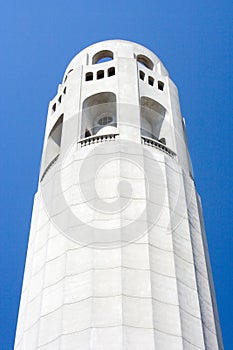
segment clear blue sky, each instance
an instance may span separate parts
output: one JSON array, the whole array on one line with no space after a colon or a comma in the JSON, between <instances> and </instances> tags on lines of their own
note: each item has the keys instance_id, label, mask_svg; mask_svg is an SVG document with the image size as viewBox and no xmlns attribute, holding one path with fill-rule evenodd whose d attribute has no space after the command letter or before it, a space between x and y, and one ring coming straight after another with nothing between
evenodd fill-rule
<instances>
[{"instance_id":1,"label":"clear blue sky","mask_svg":"<svg viewBox=\"0 0 233 350\"><path fill-rule=\"evenodd\" d=\"M202 198L211 260L225 347L229 350L233 348L232 313L233 315L232 264L233 245L232 234L232 143L233 117L232 94L233 32L232 27L233 6L231 0L198 0L194 1L176 0L133 0L104 1L52 0L16 1L8 0L1 3L0 40L1 53L0 58L1 91L0 99L1 133L0 141L1 147L1 220L0 255L0 350L9 350L13 348L14 337L28 237L33 197L36 191L48 102L55 95L58 84L61 80L66 66L73 56L83 48L97 41L108 39L123 39L135 41L146 46L157 54L162 60L179 89L182 113L186 120L189 143L197 187Z\"/></svg>"}]
</instances>

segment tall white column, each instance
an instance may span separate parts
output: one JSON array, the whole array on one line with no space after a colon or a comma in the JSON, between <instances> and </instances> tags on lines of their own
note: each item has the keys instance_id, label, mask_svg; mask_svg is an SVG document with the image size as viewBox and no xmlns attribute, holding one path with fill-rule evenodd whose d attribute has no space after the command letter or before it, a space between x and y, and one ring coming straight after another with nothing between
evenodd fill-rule
<instances>
[{"instance_id":1,"label":"tall white column","mask_svg":"<svg viewBox=\"0 0 233 350\"><path fill-rule=\"evenodd\" d=\"M141 45L121 40L112 40L95 44L83 50L69 64L56 95L49 105L38 191L35 197L14 350L140 350L223 349L223 345L209 260L200 199L195 188L185 131L185 122L181 115L177 89L158 57Z\"/></svg>"}]
</instances>

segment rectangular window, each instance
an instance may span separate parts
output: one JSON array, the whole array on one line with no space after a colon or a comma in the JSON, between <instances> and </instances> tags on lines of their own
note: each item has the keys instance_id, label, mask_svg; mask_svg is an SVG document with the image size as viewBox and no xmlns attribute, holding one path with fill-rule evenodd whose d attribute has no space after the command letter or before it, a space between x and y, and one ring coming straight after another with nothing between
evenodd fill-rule
<instances>
[{"instance_id":1,"label":"rectangular window","mask_svg":"<svg viewBox=\"0 0 233 350\"><path fill-rule=\"evenodd\" d=\"M149 75L148 80L149 85L153 86L154 84L154 78L150 76Z\"/></svg>"},{"instance_id":2,"label":"rectangular window","mask_svg":"<svg viewBox=\"0 0 233 350\"><path fill-rule=\"evenodd\" d=\"M92 72L88 72L87 74L86 72L86 81L90 81L93 80L93 73Z\"/></svg>"},{"instance_id":3,"label":"rectangular window","mask_svg":"<svg viewBox=\"0 0 233 350\"><path fill-rule=\"evenodd\" d=\"M108 77L114 76L115 74L115 67L112 67L108 69Z\"/></svg>"},{"instance_id":4,"label":"rectangular window","mask_svg":"<svg viewBox=\"0 0 233 350\"><path fill-rule=\"evenodd\" d=\"M164 90L164 83L162 81L158 81L158 89L162 91Z\"/></svg>"},{"instance_id":5,"label":"rectangular window","mask_svg":"<svg viewBox=\"0 0 233 350\"><path fill-rule=\"evenodd\" d=\"M104 77L104 70L101 70L97 72L97 79L100 80L98 79L103 79Z\"/></svg>"},{"instance_id":6,"label":"rectangular window","mask_svg":"<svg viewBox=\"0 0 233 350\"><path fill-rule=\"evenodd\" d=\"M144 80L145 76L145 73L144 72L140 70L139 73L140 79L143 80Z\"/></svg>"}]
</instances>

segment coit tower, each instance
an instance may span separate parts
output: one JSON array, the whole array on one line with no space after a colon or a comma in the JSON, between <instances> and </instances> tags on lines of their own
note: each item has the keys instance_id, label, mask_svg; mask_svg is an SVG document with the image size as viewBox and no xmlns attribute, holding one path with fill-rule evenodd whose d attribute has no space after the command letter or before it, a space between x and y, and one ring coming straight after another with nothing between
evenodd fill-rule
<instances>
[{"instance_id":1,"label":"coit tower","mask_svg":"<svg viewBox=\"0 0 233 350\"><path fill-rule=\"evenodd\" d=\"M138 44L121 40L110 40L91 45L76 55L67 68L57 93L49 105L38 189L35 197L14 350L140 350L223 349L222 340L202 213L200 198L196 191L186 138L185 121L181 114L177 89L159 58L149 50Z\"/></svg>"}]
</instances>

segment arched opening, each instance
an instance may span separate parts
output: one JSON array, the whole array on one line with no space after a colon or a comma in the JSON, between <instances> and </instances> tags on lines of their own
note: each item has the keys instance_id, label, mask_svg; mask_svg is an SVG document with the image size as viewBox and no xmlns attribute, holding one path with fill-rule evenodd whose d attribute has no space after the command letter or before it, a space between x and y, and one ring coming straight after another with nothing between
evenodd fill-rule
<instances>
[{"instance_id":1,"label":"arched opening","mask_svg":"<svg viewBox=\"0 0 233 350\"><path fill-rule=\"evenodd\" d=\"M102 92L104 93L99 93L91 96L86 99L83 103L82 123L81 132L81 138L84 138L93 135L109 134L117 132L117 127L116 104L116 94L109 92Z\"/></svg>"},{"instance_id":2,"label":"arched opening","mask_svg":"<svg viewBox=\"0 0 233 350\"><path fill-rule=\"evenodd\" d=\"M54 103L52 107L52 111L55 112L56 110L56 103Z\"/></svg>"},{"instance_id":3,"label":"arched opening","mask_svg":"<svg viewBox=\"0 0 233 350\"><path fill-rule=\"evenodd\" d=\"M153 63L147 56L143 55L138 55L137 58L137 62L138 62L147 68L151 70L153 70L154 65Z\"/></svg>"},{"instance_id":4,"label":"arched opening","mask_svg":"<svg viewBox=\"0 0 233 350\"><path fill-rule=\"evenodd\" d=\"M99 52L94 55L92 59L92 64L102 63L108 61L112 60L113 58L113 52L109 50L103 50Z\"/></svg>"},{"instance_id":5,"label":"arched opening","mask_svg":"<svg viewBox=\"0 0 233 350\"><path fill-rule=\"evenodd\" d=\"M45 163L45 167L47 167L54 158L60 154L61 139L62 135L63 119L63 115L61 115L58 119L57 121L50 132L49 136L48 137L46 149Z\"/></svg>"},{"instance_id":6,"label":"arched opening","mask_svg":"<svg viewBox=\"0 0 233 350\"><path fill-rule=\"evenodd\" d=\"M142 96L144 97L141 97L141 135L147 137L157 140L160 140L161 136L160 133L165 116L166 110L163 106L154 100L150 98L146 97ZM167 143L163 136L163 143Z\"/></svg>"}]
</instances>

